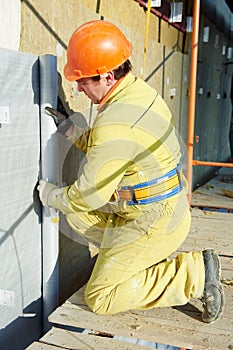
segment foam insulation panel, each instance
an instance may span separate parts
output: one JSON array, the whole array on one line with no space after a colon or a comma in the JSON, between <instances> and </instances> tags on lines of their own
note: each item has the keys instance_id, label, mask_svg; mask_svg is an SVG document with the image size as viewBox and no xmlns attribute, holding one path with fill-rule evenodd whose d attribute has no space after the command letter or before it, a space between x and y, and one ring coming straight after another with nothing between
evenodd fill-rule
<instances>
[{"instance_id":1,"label":"foam insulation panel","mask_svg":"<svg viewBox=\"0 0 233 350\"><path fill-rule=\"evenodd\" d=\"M7 49L0 49L0 82L1 86L0 103L0 194L0 330L0 338L1 350L15 350L22 349L29 339L33 340L41 335L42 325L42 296L44 288L46 300L44 304L49 301L51 307L51 296L55 296L48 288L52 284L55 291L55 276L57 252L52 251L57 248L57 229L53 229L52 236L52 241L48 239L50 230L49 224L42 226L41 207L36 188L38 179L41 175L41 162L44 166L43 172L44 176L52 175L48 163L45 146L51 156L54 150L54 146L50 139L56 128L48 125L52 123L52 118L43 116L47 132L43 132L41 141L40 111L46 101L54 106L57 96L56 65L53 57L48 55L39 59L36 55L22 53ZM43 252L42 244L46 243L48 251ZM42 258L44 267L42 272ZM46 222L51 219L47 217ZM49 270L45 270L49 265ZM42 240L42 231L44 235Z\"/></svg>"},{"instance_id":2,"label":"foam insulation panel","mask_svg":"<svg viewBox=\"0 0 233 350\"><path fill-rule=\"evenodd\" d=\"M37 181L39 166L40 146L39 123L39 104L38 61L36 56L23 54L9 50L0 49L0 80L1 84L0 107L5 107L8 112L8 123L2 123L0 130L0 165L0 208L1 212L0 229L0 263L1 267L0 282L1 289L0 298L0 328L4 327L18 317L23 316L25 307L41 296L41 229L38 216L34 209L33 198L33 191Z\"/></svg>"}]
</instances>

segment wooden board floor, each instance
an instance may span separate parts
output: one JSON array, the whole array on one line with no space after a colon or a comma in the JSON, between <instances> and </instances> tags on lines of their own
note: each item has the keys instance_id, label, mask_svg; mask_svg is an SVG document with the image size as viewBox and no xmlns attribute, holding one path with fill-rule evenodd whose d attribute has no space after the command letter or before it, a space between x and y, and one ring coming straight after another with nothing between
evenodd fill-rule
<instances>
[{"instance_id":1,"label":"wooden board floor","mask_svg":"<svg viewBox=\"0 0 233 350\"><path fill-rule=\"evenodd\" d=\"M206 324L201 321L202 306L200 300L193 300L185 306L172 308L162 308L145 311L132 311L110 316L100 316L89 311L83 299L83 289L79 290L61 306L54 311L49 318L54 327L38 342L33 343L27 350L78 349L93 349L97 350L126 349L152 349L150 347L117 340L112 336L120 336L134 339L138 339L197 350L204 349L228 350L233 348L233 239L232 235L233 215L228 213L208 212L195 208L192 211L192 222L190 234L179 250L184 251L197 250L212 247L219 253L222 265L222 279L225 291L226 305L222 318L213 324ZM79 328L90 330L92 334L84 334L77 332ZM99 337L98 333L108 335L108 337Z\"/></svg>"},{"instance_id":2,"label":"wooden board floor","mask_svg":"<svg viewBox=\"0 0 233 350\"><path fill-rule=\"evenodd\" d=\"M216 208L221 208L233 210L233 199L222 192L225 190L232 192L233 196L233 168L228 168L224 167L226 168L221 168L213 179L193 192L191 202L192 206L203 208L203 207Z\"/></svg>"},{"instance_id":3,"label":"wooden board floor","mask_svg":"<svg viewBox=\"0 0 233 350\"><path fill-rule=\"evenodd\" d=\"M155 344L165 344L193 350L233 350L233 225L233 214L216 211L205 211L198 209L203 207L233 209L233 199L225 196L222 189L233 191L233 169L222 168L215 178L197 190L192 197L192 220L190 234L178 251L189 251L202 250L206 248L214 248L220 256L222 268L222 279L225 295L225 308L222 318L213 324L206 324L201 321L202 306L200 300L192 300L185 306L170 308L161 308L144 311L132 311L110 316L102 316L92 313L85 304L83 297L83 288L78 291L61 306L56 309L48 319L54 327L38 341L30 345L26 350L61 350L68 349L87 350L91 349L100 350L145 350L155 348ZM79 330L86 330L82 334Z\"/></svg>"}]
</instances>

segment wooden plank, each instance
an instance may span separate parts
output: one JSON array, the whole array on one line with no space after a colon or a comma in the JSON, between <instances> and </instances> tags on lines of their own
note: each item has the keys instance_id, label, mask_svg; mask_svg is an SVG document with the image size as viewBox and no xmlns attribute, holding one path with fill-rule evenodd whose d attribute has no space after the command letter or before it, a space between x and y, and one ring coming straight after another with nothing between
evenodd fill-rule
<instances>
[{"instance_id":1,"label":"wooden plank","mask_svg":"<svg viewBox=\"0 0 233 350\"><path fill-rule=\"evenodd\" d=\"M192 194L191 203L192 206L201 207L206 207L219 209L218 208L228 209L232 210L233 208L233 200L227 197L222 194L215 194L208 191L204 192L203 190L202 193L197 192Z\"/></svg>"},{"instance_id":2,"label":"wooden plank","mask_svg":"<svg viewBox=\"0 0 233 350\"><path fill-rule=\"evenodd\" d=\"M191 208L191 213L192 219L197 218L204 217L202 218L210 217L211 219L214 218L217 220L229 221L232 222L233 218L233 216L228 213L216 211L208 211L197 208L193 207L195 208ZM201 227L199 227L199 230L201 230Z\"/></svg>"},{"instance_id":3,"label":"wooden plank","mask_svg":"<svg viewBox=\"0 0 233 350\"><path fill-rule=\"evenodd\" d=\"M198 250L208 248L213 248L220 254L228 256L233 256L233 214L227 213L203 211L199 209L193 208L192 211L192 218L190 232L184 243L180 249L188 251L193 250Z\"/></svg>"},{"instance_id":4,"label":"wooden plank","mask_svg":"<svg viewBox=\"0 0 233 350\"><path fill-rule=\"evenodd\" d=\"M201 301L195 300L185 306L173 308L160 308L143 311L131 311L115 315L107 316L97 315L89 311L83 300L83 291L81 290L71 298L71 302L67 302L53 312L49 319L50 322L67 326L80 327L97 331L101 331L116 335L141 339L154 342L195 349L227 349L233 345L233 322L232 315L233 311L232 294L233 288L226 285L225 290L227 307L222 318L215 323L211 324L206 324L201 321ZM77 299L77 304L75 301L75 296Z\"/></svg>"},{"instance_id":5,"label":"wooden plank","mask_svg":"<svg viewBox=\"0 0 233 350\"><path fill-rule=\"evenodd\" d=\"M50 345L51 344L46 344L39 342L33 342L30 346L25 349L26 350L64 350L64 348L56 346Z\"/></svg>"},{"instance_id":6,"label":"wooden plank","mask_svg":"<svg viewBox=\"0 0 233 350\"><path fill-rule=\"evenodd\" d=\"M75 331L54 327L40 340L46 343L55 345L62 349L67 348L75 350L88 350L92 349L99 350L114 350L118 349L123 350L150 350L151 347L136 344L137 339L135 339L135 343L128 342L115 339L107 337L99 336L88 334L79 333Z\"/></svg>"},{"instance_id":7,"label":"wooden plank","mask_svg":"<svg viewBox=\"0 0 233 350\"><path fill-rule=\"evenodd\" d=\"M229 213L215 212L204 211L197 208L192 208L192 219L190 232L188 236L185 241L179 249L179 251L183 251L202 250L208 248L213 248L220 255L220 259L222 268L222 280L231 281L233 280L233 234L232 230L233 226L233 215Z\"/></svg>"},{"instance_id":8,"label":"wooden plank","mask_svg":"<svg viewBox=\"0 0 233 350\"><path fill-rule=\"evenodd\" d=\"M232 228L233 218L232 214L214 212L206 212L196 208L192 210L192 222L189 236L181 247L180 251L202 250L208 247L214 247L221 256L221 260L223 272L224 286L226 301L226 305L223 316L220 320L213 324L206 324L201 321L202 306L200 300L193 300L185 306L170 308L164 308L141 311L132 311L110 316L101 316L90 312L83 299L83 290L78 291L49 317L50 322L67 326L79 327L126 337L131 337L154 342L195 349L227 349L233 346L233 322L232 318L233 310L233 288L232 284L233 276L233 261Z\"/></svg>"},{"instance_id":9,"label":"wooden plank","mask_svg":"<svg viewBox=\"0 0 233 350\"><path fill-rule=\"evenodd\" d=\"M191 202L192 206L203 207L216 208L233 209L233 199L228 197L224 194L222 190L228 190L233 191L233 168L221 168L218 174L212 179L204 185L195 190L192 196Z\"/></svg>"},{"instance_id":10,"label":"wooden plank","mask_svg":"<svg viewBox=\"0 0 233 350\"><path fill-rule=\"evenodd\" d=\"M222 266L222 273L226 302L226 306L222 318L215 323L211 324L206 324L201 321L202 303L198 300L192 300L187 305L170 308L160 308L142 311L135 310L109 316L96 315L90 311L84 301L83 294L83 288L77 292L49 316L49 321L56 325L60 325L67 330L53 330L53 334L50 332L42 338L46 343L50 343L59 347L64 345L65 348L73 347L72 339L78 338L81 343L89 344L93 348L103 350L106 342L108 342L106 349L111 349L112 342L116 342L116 339L108 338L100 338L95 336L73 333L69 327L77 327L91 330L95 333L108 333L111 337L114 336L124 337L188 348L196 350L218 349L228 349L233 348L233 321L232 317L233 311L233 243L232 230L233 214L214 212L207 212L193 207L192 212L192 220L190 232L187 238L179 251L185 251L202 250L206 248L213 247L220 255ZM103 340L103 346L97 343ZM117 346L121 349L125 349L120 345ZM134 344L132 349L137 345Z\"/></svg>"}]
</instances>

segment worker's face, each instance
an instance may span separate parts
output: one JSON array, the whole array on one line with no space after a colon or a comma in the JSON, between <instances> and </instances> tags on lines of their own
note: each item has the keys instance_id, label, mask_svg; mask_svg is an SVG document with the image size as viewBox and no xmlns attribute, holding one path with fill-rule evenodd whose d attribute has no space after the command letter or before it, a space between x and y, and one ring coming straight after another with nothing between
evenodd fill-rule
<instances>
[{"instance_id":1,"label":"worker's face","mask_svg":"<svg viewBox=\"0 0 233 350\"><path fill-rule=\"evenodd\" d=\"M77 81L78 89L79 92L84 92L85 95L95 104L99 104L104 97L107 93L109 89L109 85L106 83L106 79L101 77L99 81L95 81L90 78L83 78Z\"/></svg>"}]
</instances>

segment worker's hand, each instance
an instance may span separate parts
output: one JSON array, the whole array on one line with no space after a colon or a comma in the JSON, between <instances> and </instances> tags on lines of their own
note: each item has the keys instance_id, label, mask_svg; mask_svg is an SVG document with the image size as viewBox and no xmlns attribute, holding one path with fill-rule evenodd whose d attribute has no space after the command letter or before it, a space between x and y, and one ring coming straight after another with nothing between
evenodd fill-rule
<instances>
[{"instance_id":1,"label":"worker's hand","mask_svg":"<svg viewBox=\"0 0 233 350\"><path fill-rule=\"evenodd\" d=\"M49 200L51 196L51 200L55 191L56 193L56 189L60 189L57 186L51 183L49 183L44 180L40 180L39 184L37 188L39 192L39 196L41 201L43 205L43 206L47 207L51 206L52 203Z\"/></svg>"},{"instance_id":2,"label":"worker's hand","mask_svg":"<svg viewBox=\"0 0 233 350\"><path fill-rule=\"evenodd\" d=\"M58 111L51 107L47 107L49 106L45 107L45 111L48 115L52 117L56 125L57 126L58 126L64 122L67 118L66 116Z\"/></svg>"},{"instance_id":3,"label":"worker's hand","mask_svg":"<svg viewBox=\"0 0 233 350\"><path fill-rule=\"evenodd\" d=\"M73 123L69 117L52 108L47 106L46 108L45 106L45 111L48 115L52 117L57 127L58 132L62 134L62 135L69 136L70 132L71 134L73 130Z\"/></svg>"}]
</instances>

